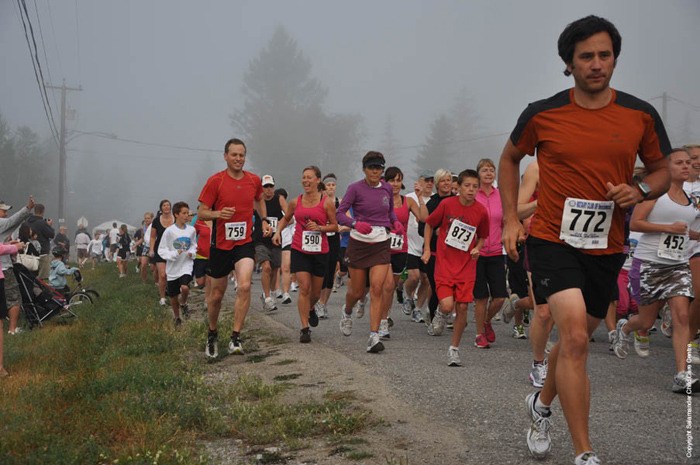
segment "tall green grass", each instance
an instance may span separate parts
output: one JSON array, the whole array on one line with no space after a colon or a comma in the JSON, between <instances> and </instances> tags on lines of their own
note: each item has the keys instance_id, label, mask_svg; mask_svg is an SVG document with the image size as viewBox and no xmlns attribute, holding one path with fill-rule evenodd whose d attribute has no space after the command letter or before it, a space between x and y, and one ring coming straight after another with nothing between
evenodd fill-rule
<instances>
[{"instance_id":1,"label":"tall green grass","mask_svg":"<svg viewBox=\"0 0 700 465\"><path fill-rule=\"evenodd\" d=\"M243 439L249 445L285 443L299 447L299 440L311 436L352 434L372 424L368 411L352 407L348 400L329 397L320 402L305 402L292 405L279 403L278 393L294 387L288 384L265 384L258 377L240 376L232 386L205 382L204 375L208 366L201 355L206 329L204 322L187 321L180 330L174 330L170 308L159 306L153 284L142 285L134 275L119 280L113 266L106 264L85 273L90 285L100 291L102 298L93 305L77 307L79 318L68 322L50 321L43 327L14 337L5 336L5 365L12 375L0 381L0 463L5 465L54 464L185 464L208 463L208 458L202 454L201 442L209 439L227 437Z\"/></svg>"}]
</instances>

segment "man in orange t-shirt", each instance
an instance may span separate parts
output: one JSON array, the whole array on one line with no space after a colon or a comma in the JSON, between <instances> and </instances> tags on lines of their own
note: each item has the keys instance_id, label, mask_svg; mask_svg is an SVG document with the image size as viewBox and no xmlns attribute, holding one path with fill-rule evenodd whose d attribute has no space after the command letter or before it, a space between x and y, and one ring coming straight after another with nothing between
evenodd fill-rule
<instances>
[{"instance_id":1,"label":"man in orange t-shirt","mask_svg":"<svg viewBox=\"0 0 700 465\"><path fill-rule=\"evenodd\" d=\"M532 423L526 438L531 454L541 459L550 452L550 405L557 394L566 417L576 454L575 465L601 464L590 444L588 429L590 390L586 369L589 336L605 315L615 287L618 273L623 263L624 210L645 199L655 199L667 191L670 181L667 160L671 147L661 120L651 105L630 95L612 89L609 85L621 46L621 37L614 25L603 18L589 16L569 24L558 38L559 55L566 64L565 75L573 75L575 87L529 105L522 114L504 149L499 165L499 178L504 214L503 242L509 257L518 260L517 245L526 238L517 214L517 203L520 161L526 155L537 155L540 173L540 190L526 251L531 269L533 286L538 303L547 302L560 334L560 341L549 355L549 372L542 390L526 397ZM633 180L633 169L638 154L650 174L643 180Z\"/></svg>"},{"instance_id":2,"label":"man in orange t-shirt","mask_svg":"<svg viewBox=\"0 0 700 465\"><path fill-rule=\"evenodd\" d=\"M207 303L209 330L205 352L208 357L213 358L218 357L218 336L217 325L222 299L228 284L227 276L234 268L238 284L234 309L234 318L233 331L229 345L229 354L244 354L240 335L250 304L250 291L254 262L255 251L251 236L252 228L253 210L257 211L262 220L263 234L268 237L271 233L270 226L267 220L266 206L262 198L263 190L261 180L257 175L243 170L246 157L246 146L240 139L230 139L225 146L224 159L227 164L227 169L215 174L208 179L199 197L198 217L203 221L212 220L211 245L207 274L210 278L211 292Z\"/></svg>"}]
</instances>

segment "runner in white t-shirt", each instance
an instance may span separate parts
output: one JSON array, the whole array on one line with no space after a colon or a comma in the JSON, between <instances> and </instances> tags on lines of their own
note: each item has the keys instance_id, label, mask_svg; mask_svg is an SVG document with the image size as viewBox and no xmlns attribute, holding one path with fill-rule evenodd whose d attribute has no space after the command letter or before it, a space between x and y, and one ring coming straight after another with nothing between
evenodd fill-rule
<instances>
[{"instance_id":1,"label":"runner in white t-shirt","mask_svg":"<svg viewBox=\"0 0 700 465\"><path fill-rule=\"evenodd\" d=\"M410 215L407 229L408 247L408 256L406 266L408 277L404 285L404 296L403 310L406 315L411 314L413 322L423 322L425 308L432 291L425 270L425 265L420 258L423 252L423 237L418 234L418 224L415 216ZM426 171L422 173L414 185L414 192L407 194L406 198L411 198L418 204L418 193L422 196L423 204L428 201L433 192L434 182L433 172ZM416 288L418 292L416 297Z\"/></svg>"}]
</instances>

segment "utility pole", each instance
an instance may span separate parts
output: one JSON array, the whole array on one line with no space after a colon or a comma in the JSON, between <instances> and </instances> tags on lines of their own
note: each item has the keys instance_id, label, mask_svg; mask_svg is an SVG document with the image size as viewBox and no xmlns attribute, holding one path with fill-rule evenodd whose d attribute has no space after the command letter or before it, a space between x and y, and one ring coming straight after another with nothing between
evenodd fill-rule
<instances>
[{"instance_id":1,"label":"utility pole","mask_svg":"<svg viewBox=\"0 0 700 465\"><path fill-rule=\"evenodd\" d=\"M67 161L66 151L66 91L82 91L82 86L75 88L67 87L64 78L61 87L49 85L45 86L48 88L61 90L61 120L59 140L59 177L58 222L61 223L65 222L65 204L66 182L66 159Z\"/></svg>"}]
</instances>

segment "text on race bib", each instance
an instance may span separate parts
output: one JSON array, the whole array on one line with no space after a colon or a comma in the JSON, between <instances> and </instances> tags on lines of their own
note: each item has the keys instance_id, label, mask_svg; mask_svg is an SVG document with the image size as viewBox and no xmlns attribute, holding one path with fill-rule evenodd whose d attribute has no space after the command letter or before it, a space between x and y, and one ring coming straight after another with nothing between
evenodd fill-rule
<instances>
[{"instance_id":1,"label":"text on race bib","mask_svg":"<svg viewBox=\"0 0 700 465\"><path fill-rule=\"evenodd\" d=\"M306 252L321 252L322 248L322 239L320 231L303 231L302 236L302 250Z\"/></svg>"},{"instance_id":2,"label":"text on race bib","mask_svg":"<svg viewBox=\"0 0 700 465\"><path fill-rule=\"evenodd\" d=\"M399 235L394 233L390 233L389 235L390 239L390 249L394 251L401 251L403 248L404 243L404 239L403 235Z\"/></svg>"},{"instance_id":3,"label":"text on race bib","mask_svg":"<svg viewBox=\"0 0 700 465\"><path fill-rule=\"evenodd\" d=\"M685 235L678 235L662 233L660 239L657 251L657 255L658 257L676 261L681 261L685 260L686 247L689 241L689 237Z\"/></svg>"},{"instance_id":4,"label":"text on race bib","mask_svg":"<svg viewBox=\"0 0 700 465\"><path fill-rule=\"evenodd\" d=\"M266 217L267 220L273 233L277 232L278 218L276 217Z\"/></svg>"},{"instance_id":5,"label":"text on race bib","mask_svg":"<svg viewBox=\"0 0 700 465\"><path fill-rule=\"evenodd\" d=\"M608 236L612 222L614 207L614 201L599 201L571 198L566 198L564 205L561 224L560 239L573 247L583 249L607 249Z\"/></svg>"},{"instance_id":6,"label":"text on race bib","mask_svg":"<svg viewBox=\"0 0 700 465\"><path fill-rule=\"evenodd\" d=\"M467 252L476 235L476 227L465 223L455 218L450 225L444 242L449 246Z\"/></svg>"},{"instance_id":7,"label":"text on race bib","mask_svg":"<svg viewBox=\"0 0 700 465\"><path fill-rule=\"evenodd\" d=\"M237 241L242 240L246 238L247 226L246 222L231 222L229 223L225 223L225 236L226 240Z\"/></svg>"}]
</instances>

